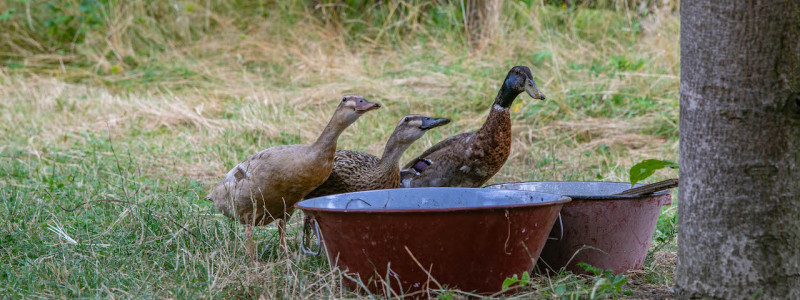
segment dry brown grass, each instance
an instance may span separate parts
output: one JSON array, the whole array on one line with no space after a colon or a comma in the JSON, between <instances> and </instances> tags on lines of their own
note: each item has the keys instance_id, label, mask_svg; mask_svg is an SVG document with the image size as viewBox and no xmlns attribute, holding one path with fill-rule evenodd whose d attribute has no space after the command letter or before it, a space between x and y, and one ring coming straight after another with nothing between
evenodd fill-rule
<instances>
[{"instance_id":1,"label":"dry brown grass","mask_svg":"<svg viewBox=\"0 0 800 300\"><path fill-rule=\"evenodd\" d=\"M319 18L318 11L303 13L291 22L280 16L248 14L254 21L236 20L222 2L180 2L194 8L161 25L152 12L139 23L134 19L148 9L168 15L168 6L141 7L143 1L130 1L107 16L107 31L87 35L75 52L56 53L63 45L49 44L24 29L24 18L12 30L0 32L3 59L18 57L25 67L13 68L0 61L0 153L13 169L0 174L3 197L18 192L25 201L40 201L23 216L25 224L60 224L82 245L95 240L110 244L123 258L99 250L83 251L59 240L31 245L17 242L20 253L42 247L39 264L53 272L54 281L64 283L77 276L76 268L91 268L71 260L76 255L96 265L97 273L108 272L116 277L141 276L107 287L105 275L85 280L94 285L82 293L16 281L8 286L44 297L70 296L181 297L208 294L229 297L306 298L319 294L335 297L352 297L340 287L338 271L331 271L324 261L302 258L295 249L288 257L277 254L273 226L259 232L263 264L245 265L239 228L216 216L208 204L200 200L207 188L241 158L273 145L312 142L324 127L341 94L356 93L383 104L383 108L364 116L341 136L339 147L379 154L400 116L417 113L453 118L453 123L430 132L405 153L406 160L449 135L479 128L506 70L517 63L531 66L539 86L549 99L544 102L521 98L513 108L513 151L506 165L489 183L528 180L627 180L627 168L641 159L654 158L677 160L678 42L678 16L666 9L642 19L622 11L581 9L572 12L554 7L507 2L499 34L476 47L456 35L419 22L420 8L415 6L403 17L354 35L346 22ZM130 197L176 217L205 239L193 239L169 222L153 221L146 210L104 206L66 214L49 202L68 207L83 199L107 198L124 199ZM45 189L59 172L82 174L81 186L68 181L63 195ZM120 161L136 171L121 173L100 163ZM620 69L617 60L644 61L639 68ZM187 295L170 289L201 281ZM100 192L86 190L93 180L111 188ZM124 252L132 246L143 247L153 257ZM30 229L33 242L53 234ZM42 276L43 270L18 267L31 276ZM173 261L184 270L176 271L159 266ZM187 283L173 276L173 272L191 274ZM638 34L629 33L634 22L643 28ZM143 265L137 269L124 269L130 262ZM169 231L154 235L149 226ZM291 226L296 232L300 220L296 215ZM163 284L143 274L163 277ZM143 187L138 195L129 185ZM7 232L27 232L15 226ZM123 232L137 232L130 240ZM411 32L398 39L397 31ZM656 265L663 264L657 251ZM671 175L659 173L655 180Z\"/></svg>"}]
</instances>

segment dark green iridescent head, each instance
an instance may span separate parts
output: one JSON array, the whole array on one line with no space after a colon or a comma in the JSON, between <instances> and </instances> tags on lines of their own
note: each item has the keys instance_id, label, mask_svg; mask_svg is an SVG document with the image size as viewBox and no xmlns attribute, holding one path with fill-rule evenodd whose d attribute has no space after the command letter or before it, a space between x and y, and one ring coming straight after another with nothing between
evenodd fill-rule
<instances>
[{"instance_id":1,"label":"dark green iridescent head","mask_svg":"<svg viewBox=\"0 0 800 300\"><path fill-rule=\"evenodd\" d=\"M539 91L536 85L531 72L529 68L525 66L514 66L509 72L495 100L494 104L506 108L510 107L517 96L523 92L527 92L532 98L536 99L545 100L545 95Z\"/></svg>"}]
</instances>

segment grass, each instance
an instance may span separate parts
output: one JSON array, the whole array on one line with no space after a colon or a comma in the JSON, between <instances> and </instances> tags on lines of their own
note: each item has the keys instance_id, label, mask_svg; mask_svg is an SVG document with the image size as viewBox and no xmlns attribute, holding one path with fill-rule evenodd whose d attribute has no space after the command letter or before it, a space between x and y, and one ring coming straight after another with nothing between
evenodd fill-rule
<instances>
[{"instance_id":1,"label":"grass","mask_svg":"<svg viewBox=\"0 0 800 300\"><path fill-rule=\"evenodd\" d=\"M341 136L339 147L379 154L394 125L404 114L419 113L453 118L453 123L430 132L407 151L404 161L447 136L479 127L504 75L512 65L529 65L547 102L520 99L513 107L513 147L510 159L490 183L530 180L627 180L627 168L647 158L678 160L679 18L667 9L640 14L617 5L608 7L567 6L506 1L499 35L477 42L465 33L459 3L436 6L420 1L398 1L379 6L353 0L349 7L322 0L316 6L299 1L259 4L231 1L50 1L7 1L0 4L0 160L0 219L0 268L0 294L10 297L127 297L140 298L249 297L284 298L357 297L340 285L341 272L331 269L324 258L302 256L298 247L300 215L291 219L289 255L278 250L274 225L255 231L262 264L249 264L243 248L244 229L219 215L202 197L231 166L258 150L277 145L311 142L321 132L342 93L355 93L383 104L382 109L364 116ZM622 288L635 291L633 297L646 298L672 284L675 242L675 206L664 208L645 270L631 272ZM519 297L556 298L590 298L600 275L587 278L565 273L550 277L535 277ZM443 291L441 298L464 296L459 291ZM660 171L651 181L673 176L669 171Z\"/></svg>"}]
</instances>

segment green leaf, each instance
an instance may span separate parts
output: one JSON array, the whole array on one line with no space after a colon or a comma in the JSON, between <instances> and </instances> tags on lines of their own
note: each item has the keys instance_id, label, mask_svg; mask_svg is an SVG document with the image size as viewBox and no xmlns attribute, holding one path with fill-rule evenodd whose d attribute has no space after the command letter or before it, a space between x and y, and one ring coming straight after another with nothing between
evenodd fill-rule
<instances>
[{"instance_id":1,"label":"green leaf","mask_svg":"<svg viewBox=\"0 0 800 300\"><path fill-rule=\"evenodd\" d=\"M522 274L521 278L521 282L526 283L530 283L530 274L526 271Z\"/></svg>"},{"instance_id":2,"label":"green leaf","mask_svg":"<svg viewBox=\"0 0 800 300\"><path fill-rule=\"evenodd\" d=\"M507 278L503 281L502 286L502 288L503 290L507 289L511 286L519 282L518 278L516 274L514 274L511 278Z\"/></svg>"},{"instance_id":3,"label":"green leaf","mask_svg":"<svg viewBox=\"0 0 800 300\"><path fill-rule=\"evenodd\" d=\"M14 15L16 11L16 10L12 8L7 10L1 14L0 15L0 22L4 22L11 19Z\"/></svg>"},{"instance_id":4,"label":"green leaf","mask_svg":"<svg viewBox=\"0 0 800 300\"><path fill-rule=\"evenodd\" d=\"M632 186L640 181L645 179L652 175L656 170L664 168L668 168L677 169L679 165L670 161L662 160L648 159L634 165L630 170L630 181Z\"/></svg>"},{"instance_id":5,"label":"green leaf","mask_svg":"<svg viewBox=\"0 0 800 300\"><path fill-rule=\"evenodd\" d=\"M624 275L620 274L616 274L618 275L614 276L613 280L612 280L614 284L624 284L627 280Z\"/></svg>"},{"instance_id":6,"label":"green leaf","mask_svg":"<svg viewBox=\"0 0 800 300\"><path fill-rule=\"evenodd\" d=\"M565 285L561 284L558 285L557 285L555 289L555 293L558 295L562 295L566 293L567 289L567 288Z\"/></svg>"},{"instance_id":7,"label":"green leaf","mask_svg":"<svg viewBox=\"0 0 800 300\"><path fill-rule=\"evenodd\" d=\"M595 276L599 276L602 275L604 270L600 269L583 262L580 262L576 265L584 269L585 271L593 273Z\"/></svg>"}]
</instances>

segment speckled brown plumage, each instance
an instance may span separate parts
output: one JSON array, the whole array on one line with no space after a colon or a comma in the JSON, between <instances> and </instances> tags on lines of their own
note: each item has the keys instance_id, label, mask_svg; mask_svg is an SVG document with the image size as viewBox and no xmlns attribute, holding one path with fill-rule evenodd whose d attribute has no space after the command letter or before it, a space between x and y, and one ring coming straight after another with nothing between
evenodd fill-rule
<instances>
[{"instance_id":1,"label":"speckled brown plumage","mask_svg":"<svg viewBox=\"0 0 800 300\"><path fill-rule=\"evenodd\" d=\"M449 123L449 119L443 118L436 119L420 115L409 115L401 119L385 146L383 154L380 159L370 154L355 151L341 150L336 151L333 170L329 178L321 185L305 197L310 198L342 193L369 190L395 188L399 187L400 181L399 159L408 147L428 130Z\"/></svg>"},{"instance_id":2,"label":"speckled brown plumage","mask_svg":"<svg viewBox=\"0 0 800 300\"><path fill-rule=\"evenodd\" d=\"M402 187L480 187L502 168L509 155L511 146L511 124L509 108L517 96L524 91L533 97L539 99L544 99L544 95L535 87L530 71L527 67L517 66L510 70L490 110L489 116L478 131L459 134L451 137L436 144L408 163L403 168L401 183Z\"/></svg>"},{"instance_id":3,"label":"speckled brown plumage","mask_svg":"<svg viewBox=\"0 0 800 300\"><path fill-rule=\"evenodd\" d=\"M338 150L335 155L335 159L332 173L324 183L305 197L308 198L318 197L327 195L359 191L380 189L395 188L399 187L400 179L399 168L397 165L392 169L385 170L378 168L379 160L376 156L361 152L345 150Z\"/></svg>"},{"instance_id":4,"label":"speckled brown plumage","mask_svg":"<svg viewBox=\"0 0 800 300\"><path fill-rule=\"evenodd\" d=\"M358 119L362 113L380 107L376 104L371 103L358 96L344 96L332 118L315 143L311 145L290 145L273 147L252 155L234 167L206 198L211 201L222 214L243 224L255 226L265 225L280 219L279 229L283 243L283 224L290 216L294 208L293 205L327 179L332 170L337 139L343 130ZM252 251L248 244L248 252Z\"/></svg>"},{"instance_id":5,"label":"speckled brown plumage","mask_svg":"<svg viewBox=\"0 0 800 300\"><path fill-rule=\"evenodd\" d=\"M427 187L432 186L455 187L479 187L487 181L502 167L509 155L511 143L511 126L509 109L492 108L485 124L478 131L463 133L449 138L431 147L421 155L404 166L403 169L409 169L418 159L422 158L433 162L419 175L414 177L406 187ZM434 174L441 174L441 176L434 176Z\"/></svg>"}]
</instances>

